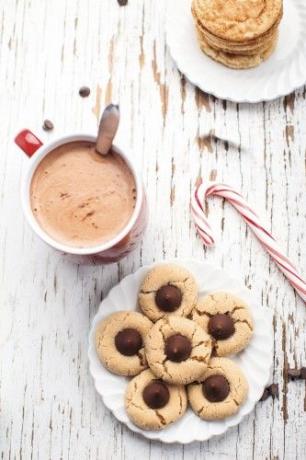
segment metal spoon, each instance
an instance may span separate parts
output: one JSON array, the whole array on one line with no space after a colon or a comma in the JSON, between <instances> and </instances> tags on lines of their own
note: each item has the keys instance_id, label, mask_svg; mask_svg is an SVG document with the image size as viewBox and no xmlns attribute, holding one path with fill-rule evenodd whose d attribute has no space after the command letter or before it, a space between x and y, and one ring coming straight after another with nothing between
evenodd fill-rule
<instances>
[{"instance_id":1,"label":"metal spoon","mask_svg":"<svg viewBox=\"0 0 306 460\"><path fill-rule=\"evenodd\" d=\"M96 144L96 151L102 155L107 155L112 147L113 140L117 132L120 120L120 115L119 106L114 104L109 104L105 109L101 117L99 126Z\"/></svg>"}]
</instances>

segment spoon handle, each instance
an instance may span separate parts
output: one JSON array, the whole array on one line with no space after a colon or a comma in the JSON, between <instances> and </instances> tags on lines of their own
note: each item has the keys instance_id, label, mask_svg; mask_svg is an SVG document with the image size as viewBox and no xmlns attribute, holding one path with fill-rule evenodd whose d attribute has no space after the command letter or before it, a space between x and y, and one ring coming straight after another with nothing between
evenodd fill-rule
<instances>
[{"instance_id":1,"label":"spoon handle","mask_svg":"<svg viewBox=\"0 0 306 460\"><path fill-rule=\"evenodd\" d=\"M112 146L113 140L115 136L118 129L120 118L120 113L118 105L110 104L105 109L102 115L99 126L96 144L96 151L103 155L107 155L110 150Z\"/></svg>"}]
</instances>

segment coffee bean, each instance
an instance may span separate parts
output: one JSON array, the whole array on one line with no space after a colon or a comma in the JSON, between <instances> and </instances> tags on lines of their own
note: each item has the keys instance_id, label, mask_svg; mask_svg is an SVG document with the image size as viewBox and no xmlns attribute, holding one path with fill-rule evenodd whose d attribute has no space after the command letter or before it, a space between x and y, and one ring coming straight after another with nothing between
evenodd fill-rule
<instances>
[{"instance_id":1,"label":"coffee bean","mask_svg":"<svg viewBox=\"0 0 306 460\"><path fill-rule=\"evenodd\" d=\"M45 131L49 131L53 129L54 128L54 124L49 120L48 119L44 120L43 124L43 128Z\"/></svg>"},{"instance_id":2,"label":"coffee bean","mask_svg":"<svg viewBox=\"0 0 306 460\"><path fill-rule=\"evenodd\" d=\"M79 90L79 95L82 97L88 97L90 94L90 88L85 86L82 86Z\"/></svg>"},{"instance_id":3,"label":"coffee bean","mask_svg":"<svg viewBox=\"0 0 306 460\"><path fill-rule=\"evenodd\" d=\"M301 376L301 370L299 369L293 368L289 368L287 372L288 377L292 379L299 379Z\"/></svg>"},{"instance_id":4,"label":"coffee bean","mask_svg":"<svg viewBox=\"0 0 306 460\"><path fill-rule=\"evenodd\" d=\"M126 6L128 2L128 0L117 0L119 5L122 6Z\"/></svg>"}]
</instances>

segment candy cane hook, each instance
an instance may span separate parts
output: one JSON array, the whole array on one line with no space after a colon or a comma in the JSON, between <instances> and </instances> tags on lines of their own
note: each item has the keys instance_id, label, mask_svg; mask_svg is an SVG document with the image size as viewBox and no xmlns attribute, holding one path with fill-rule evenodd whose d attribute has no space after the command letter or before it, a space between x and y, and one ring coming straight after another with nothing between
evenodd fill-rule
<instances>
[{"instance_id":1,"label":"candy cane hook","mask_svg":"<svg viewBox=\"0 0 306 460\"><path fill-rule=\"evenodd\" d=\"M191 205L191 211L197 232L206 246L213 246L215 242L212 229L208 221L204 209L205 200L211 196L219 196L229 201L236 210L237 210L274 261L275 261L279 268L302 299L306 303L306 283L298 273L294 266L291 262L281 250L272 235L264 226L255 212L248 204L241 194L233 188L227 185L214 182L211 182L205 185L202 181L196 188L192 196Z\"/></svg>"}]
</instances>

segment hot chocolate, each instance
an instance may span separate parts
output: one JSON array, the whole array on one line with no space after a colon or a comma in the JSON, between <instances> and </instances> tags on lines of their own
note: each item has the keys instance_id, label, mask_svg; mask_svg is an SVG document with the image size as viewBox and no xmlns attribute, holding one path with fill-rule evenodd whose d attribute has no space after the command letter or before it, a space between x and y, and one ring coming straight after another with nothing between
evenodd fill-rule
<instances>
[{"instance_id":1,"label":"hot chocolate","mask_svg":"<svg viewBox=\"0 0 306 460\"><path fill-rule=\"evenodd\" d=\"M105 156L96 153L94 144L90 142L78 141L65 144L51 151L39 164L33 176L31 184L31 204L32 210L38 222L44 231L55 240L66 245L76 247L90 247L105 243L115 237L126 226L132 215L136 200L136 184L132 173L128 166L119 154L112 152Z\"/></svg>"}]
</instances>

